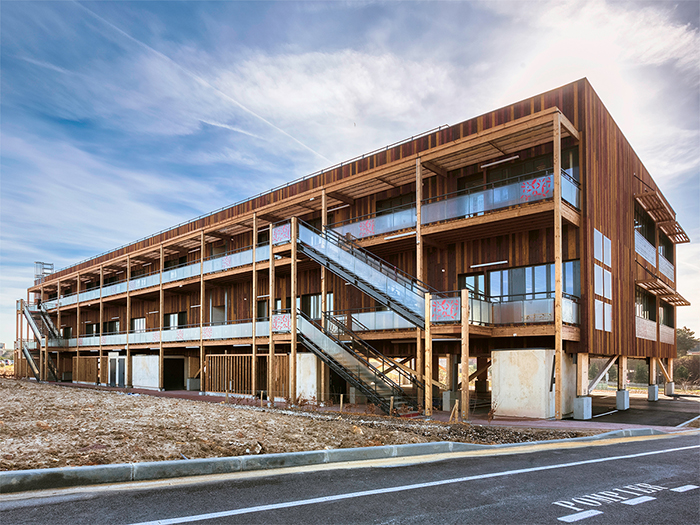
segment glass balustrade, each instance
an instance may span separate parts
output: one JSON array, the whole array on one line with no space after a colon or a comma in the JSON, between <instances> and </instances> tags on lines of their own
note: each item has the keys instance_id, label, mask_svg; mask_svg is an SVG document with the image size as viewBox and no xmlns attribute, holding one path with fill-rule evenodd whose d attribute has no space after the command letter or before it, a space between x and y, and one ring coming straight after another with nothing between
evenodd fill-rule
<instances>
[{"instance_id":1,"label":"glass balustrade","mask_svg":"<svg viewBox=\"0 0 700 525\"><path fill-rule=\"evenodd\" d=\"M484 325L488 325L492 324L492 304L488 301L469 295L469 320L471 324Z\"/></svg>"},{"instance_id":2,"label":"glass balustrade","mask_svg":"<svg viewBox=\"0 0 700 525\"><path fill-rule=\"evenodd\" d=\"M126 331L122 333L118 333L106 334L102 336L102 345L125 345L127 341L127 336Z\"/></svg>"},{"instance_id":3,"label":"glass balustrade","mask_svg":"<svg viewBox=\"0 0 700 525\"><path fill-rule=\"evenodd\" d=\"M201 263L197 263L164 270L163 274L163 283L168 283L193 277L200 275L201 267Z\"/></svg>"},{"instance_id":4,"label":"glass balustrade","mask_svg":"<svg viewBox=\"0 0 700 525\"><path fill-rule=\"evenodd\" d=\"M160 283L160 273L156 273L150 275L134 278L129 281L129 290L132 291L159 285Z\"/></svg>"},{"instance_id":5,"label":"glass balustrade","mask_svg":"<svg viewBox=\"0 0 700 525\"><path fill-rule=\"evenodd\" d=\"M635 252L642 256L642 257L654 267L656 267L656 249L639 231L635 230Z\"/></svg>"},{"instance_id":6,"label":"glass balustrade","mask_svg":"<svg viewBox=\"0 0 700 525\"><path fill-rule=\"evenodd\" d=\"M206 274L214 273L227 270L233 268L252 264L252 248L245 248L245 249L220 256L210 258L204 261L203 273Z\"/></svg>"},{"instance_id":7,"label":"glass balustrade","mask_svg":"<svg viewBox=\"0 0 700 525\"><path fill-rule=\"evenodd\" d=\"M579 305L578 301L572 299L567 297L562 297L562 321L565 323L578 325L580 322L580 316Z\"/></svg>"},{"instance_id":8,"label":"glass balustrade","mask_svg":"<svg viewBox=\"0 0 700 525\"><path fill-rule=\"evenodd\" d=\"M81 302L95 300L100 298L100 288L87 291L81 291L79 294L79 299Z\"/></svg>"},{"instance_id":9,"label":"glass balustrade","mask_svg":"<svg viewBox=\"0 0 700 525\"><path fill-rule=\"evenodd\" d=\"M674 282L674 265L666 259L663 255L659 254L659 269L662 274L667 277L670 281Z\"/></svg>"},{"instance_id":10,"label":"glass balustrade","mask_svg":"<svg viewBox=\"0 0 700 525\"><path fill-rule=\"evenodd\" d=\"M122 293L126 293L127 289L127 281L122 281L124 282L110 284L103 287L102 292L102 297L105 297L113 295L117 295Z\"/></svg>"},{"instance_id":11,"label":"glass balustrade","mask_svg":"<svg viewBox=\"0 0 700 525\"><path fill-rule=\"evenodd\" d=\"M78 338L77 342L79 346L83 347L100 346L100 335L92 336L83 336Z\"/></svg>"},{"instance_id":12,"label":"glass balustrade","mask_svg":"<svg viewBox=\"0 0 700 525\"><path fill-rule=\"evenodd\" d=\"M200 326L189 326L187 327L173 327L169 329L164 329L162 332L162 338L163 342L191 341L200 339Z\"/></svg>"},{"instance_id":13,"label":"glass balustrade","mask_svg":"<svg viewBox=\"0 0 700 525\"><path fill-rule=\"evenodd\" d=\"M385 266L381 261L374 259L368 254L360 250L353 250L351 245L341 245L342 240L332 235L324 236L319 235L300 223L299 228L299 237L300 241L337 264L344 269L370 285L381 293L419 315L424 315L424 302L423 293L415 289L413 285L399 270Z\"/></svg>"},{"instance_id":14,"label":"glass balustrade","mask_svg":"<svg viewBox=\"0 0 700 525\"><path fill-rule=\"evenodd\" d=\"M444 195L424 201L421 210L421 224L425 225L460 218L477 216L486 212L530 202L534 202L553 197L554 182L552 171L548 170L525 176L509 182L494 183L467 191ZM350 223L331 225L331 229L341 235L349 234L356 238L362 238L394 232L403 229L416 227L416 210L414 206L393 209L391 213L379 215L369 215ZM566 171L562 170L562 198L578 209L580 208L580 195L579 184Z\"/></svg>"}]
</instances>

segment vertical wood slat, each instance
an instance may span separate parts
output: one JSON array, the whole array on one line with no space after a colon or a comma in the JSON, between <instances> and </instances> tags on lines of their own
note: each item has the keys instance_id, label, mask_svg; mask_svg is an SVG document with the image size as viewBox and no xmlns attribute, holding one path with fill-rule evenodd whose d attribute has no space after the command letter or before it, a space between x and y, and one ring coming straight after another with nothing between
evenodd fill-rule
<instances>
[{"instance_id":1,"label":"vertical wood slat","mask_svg":"<svg viewBox=\"0 0 700 525\"><path fill-rule=\"evenodd\" d=\"M212 392L225 393L230 383L229 393L252 395L256 393L252 390L253 380L253 356L249 354L216 354L214 355L206 355L206 365L209 372L206 376L206 390ZM289 393L289 355L282 354L275 356L272 373L274 377L270 396L286 398ZM255 370L267 375L268 365L267 367L268 355L259 355L258 360L263 360Z\"/></svg>"}]
</instances>

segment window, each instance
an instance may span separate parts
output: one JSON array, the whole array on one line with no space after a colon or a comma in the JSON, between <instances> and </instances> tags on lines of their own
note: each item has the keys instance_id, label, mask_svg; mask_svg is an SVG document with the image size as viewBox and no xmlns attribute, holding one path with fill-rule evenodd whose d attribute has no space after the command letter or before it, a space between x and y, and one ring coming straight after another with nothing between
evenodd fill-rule
<instances>
[{"instance_id":1,"label":"window","mask_svg":"<svg viewBox=\"0 0 700 525\"><path fill-rule=\"evenodd\" d=\"M308 295L303 295L301 298L301 309L302 313L306 315L312 319L319 319L322 317L321 312L321 294L310 294Z\"/></svg>"},{"instance_id":2,"label":"window","mask_svg":"<svg viewBox=\"0 0 700 525\"><path fill-rule=\"evenodd\" d=\"M100 335L99 334L99 323L87 323L85 326L85 332L86 336Z\"/></svg>"},{"instance_id":3,"label":"window","mask_svg":"<svg viewBox=\"0 0 700 525\"><path fill-rule=\"evenodd\" d=\"M65 327L61 328L61 334L62 338L66 339L70 339L72 336L72 327Z\"/></svg>"},{"instance_id":4,"label":"window","mask_svg":"<svg viewBox=\"0 0 700 525\"><path fill-rule=\"evenodd\" d=\"M186 264L187 262L187 256L183 256L178 258L169 260L164 262L164 269L167 269L180 266Z\"/></svg>"},{"instance_id":5,"label":"window","mask_svg":"<svg viewBox=\"0 0 700 525\"><path fill-rule=\"evenodd\" d=\"M130 328L132 333L142 333L146 331L146 321L145 316L141 318L135 318L131 319L131 326Z\"/></svg>"},{"instance_id":6,"label":"window","mask_svg":"<svg viewBox=\"0 0 700 525\"><path fill-rule=\"evenodd\" d=\"M103 322L103 334L118 333L120 329L120 325L119 320L109 320L111 321Z\"/></svg>"},{"instance_id":7,"label":"window","mask_svg":"<svg viewBox=\"0 0 700 525\"><path fill-rule=\"evenodd\" d=\"M164 319L164 329L174 329L181 328L187 325L187 312L182 311L177 313L165 314Z\"/></svg>"},{"instance_id":8,"label":"window","mask_svg":"<svg viewBox=\"0 0 700 525\"><path fill-rule=\"evenodd\" d=\"M488 272L488 294L494 301L509 301L528 300L554 297L555 291L555 271L554 264L540 265ZM580 262L577 260L564 262L562 268L563 293L571 296L580 297ZM466 284L466 276L459 276L464 278Z\"/></svg>"},{"instance_id":9,"label":"window","mask_svg":"<svg viewBox=\"0 0 700 525\"><path fill-rule=\"evenodd\" d=\"M671 263L673 263L673 244L667 236L663 232L659 231L659 244L658 248L659 254L663 256L665 259Z\"/></svg>"},{"instance_id":10,"label":"window","mask_svg":"<svg viewBox=\"0 0 700 525\"><path fill-rule=\"evenodd\" d=\"M652 321L656 321L656 316L655 297L651 294L642 289L638 288L637 287L635 297L635 312L636 316Z\"/></svg>"},{"instance_id":11,"label":"window","mask_svg":"<svg viewBox=\"0 0 700 525\"><path fill-rule=\"evenodd\" d=\"M476 274L463 274L458 276L458 288L461 289L467 288L472 294L483 296L486 294L485 281L485 275L481 272Z\"/></svg>"},{"instance_id":12,"label":"window","mask_svg":"<svg viewBox=\"0 0 700 525\"><path fill-rule=\"evenodd\" d=\"M675 327L674 316L674 307L662 301L661 300L659 310L659 320L660 324L673 328Z\"/></svg>"},{"instance_id":13,"label":"window","mask_svg":"<svg viewBox=\"0 0 700 525\"><path fill-rule=\"evenodd\" d=\"M265 298L257 301L257 306L256 315L257 319L262 320L268 320L268 302Z\"/></svg>"},{"instance_id":14,"label":"window","mask_svg":"<svg viewBox=\"0 0 700 525\"><path fill-rule=\"evenodd\" d=\"M635 202L635 230L639 232L644 238L654 246L656 245L655 236L655 223L648 214L638 202Z\"/></svg>"},{"instance_id":15,"label":"window","mask_svg":"<svg viewBox=\"0 0 700 525\"><path fill-rule=\"evenodd\" d=\"M462 177L457 180L458 190L465 190L477 187L482 187L485 183L484 173L478 173Z\"/></svg>"},{"instance_id":16,"label":"window","mask_svg":"<svg viewBox=\"0 0 700 525\"><path fill-rule=\"evenodd\" d=\"M377 215L381 215L390 213L392 209L402 206L407 206L415 203L415 192L411 192L403 195L382 200L376 202L376 211Z\"/></svg>"},{"instance_id":17,"label":"window","mask_svg":"<svg viewBox=\"0 0 700 525\"><path fill-rule=\"evenodd\" d=\"M269 243L269 228L264 228L266 229L259 229L257 235L257 241L259 245L261 244L265 244Z\"/></svg>"}]
</instances>

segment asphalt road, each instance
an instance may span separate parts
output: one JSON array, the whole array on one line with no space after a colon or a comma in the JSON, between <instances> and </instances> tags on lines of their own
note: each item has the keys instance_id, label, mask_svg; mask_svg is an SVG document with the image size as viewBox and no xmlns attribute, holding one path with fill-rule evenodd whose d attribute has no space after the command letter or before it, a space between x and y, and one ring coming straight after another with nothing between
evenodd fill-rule
<instances>
[{"instance_id":1,"label":"asphalt road","mask_svg":"<svg viewBox=\"0 0 700 525\"><path fill-rule=\"evenodd\" d=\"M514 453L452 455L444 461L424 461L403 467L375 461L362 468L307 468L291 473L237 474L199 480L186 480L61 491L48 495L31 494L0 497L0 524L139 523L158 520L162 523L301 523L305 525L336 523L543 523L577 522L586 524L667 523L681 524L700 523L700 433L682 436L623 440L611 440L610 444L593 446L570 445L566 448L552 449L539 445Z\"/></svg>"}]
</instances>

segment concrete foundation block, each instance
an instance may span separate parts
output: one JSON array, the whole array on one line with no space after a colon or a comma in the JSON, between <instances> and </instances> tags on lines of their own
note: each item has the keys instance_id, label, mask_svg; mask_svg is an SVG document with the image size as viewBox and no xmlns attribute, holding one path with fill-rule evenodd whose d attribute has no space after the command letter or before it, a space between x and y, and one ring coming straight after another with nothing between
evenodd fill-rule
<instances>
[{"instance_id":1,"label":"concrete foundation block","mask_svg":"<svg viewBox=\"0 0 700 525\"><path fill-rule=\"evenodd\" d=\"M443 399L442 404L442 410L444 411L451 412L457 399L461 398L460 397L460 392L452 391L444 391L442 398Z\"/></svg>"},{"instance_id":2,"label":"concrete foundation block","mask_svg":"<svg viewBox=\"0 0 700 525\"><path fill-rule=\"evenodd\" d=\"M673 382L666 382L665 385L664 392L666 396L673 396L674 394L675 387L675 383Z\"/></svg>"},{"instance_id":3,"label":"concrete foundation block","mask_svg":"<svg viewBox=\"0 0 700 525\"><path fill-rule=\"evenodd\" d=\"M658 385L649 385L648 390L648 401L654 402L659 400L658 399L659 393L659 389Z\"/></svg>"},{"instance_id":4,"label":"concrete foundation block","mask_svg":"<svg viewBox=\"0 0 700 525\"><path fill-rule=\"evenodd\" d=\"M354 387L349 387L348 392L348 403L353 404L363 404L367 402L367 397Z\"/></svg>"},{"instance_id":5,"label":"concrete foundation block","mask_svg":"<svg viewBox=\"0 0 700 525\"><path fill-rule=\"evenodd\" d=\"M574 398L574 420L588 420L592 418L592 398L589 396L583 396Z\"/></svg>"},{"instance_id":6,"label":"concrete foundation block","mask_svg":"<svg viewBox=\"0 0 700 525\"><path fill-rule=\"evenodd\" d=\"M200 379L198 378L188 378L186 381L186 389L189 391L196 391L200 390Z\"/></svg>"},{"instance_id":7,"label":"concrete foundation block","mask_svg":"<svg viewBox=\"0 0 700 525\"><path fill-rule=\"evenodd\" d=\"M616 410L625 410L629 409L630 404L629 399L629 390L618 390L616 394Z\"/></svg>"}]
</instances>

